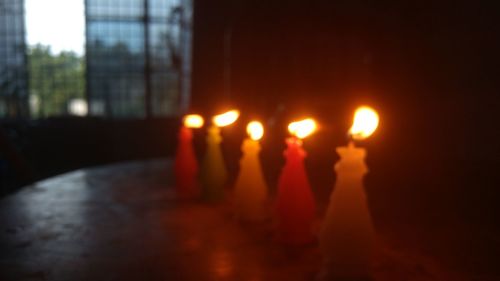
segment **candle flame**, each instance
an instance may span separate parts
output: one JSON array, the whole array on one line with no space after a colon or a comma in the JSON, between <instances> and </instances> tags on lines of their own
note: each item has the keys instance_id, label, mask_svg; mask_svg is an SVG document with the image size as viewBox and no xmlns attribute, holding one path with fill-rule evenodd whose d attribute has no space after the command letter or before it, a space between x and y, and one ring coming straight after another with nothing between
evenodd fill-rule
<instances>
[{"instance_id":1,"label":"candle flame","mask_svg":"<svg viewBox=\"0 0 500 281\"><path fill-rule=\"evenodd\" d=\"M248 123L246 130L251 139L256 141L261 139L264 133L264 129L262 124L260 122L256 121L251 121L253 122Z\"/></svg>"},{"instance_id":2,"label":"candle flame","mask_svg":"<svg viewBox=\"0 0 500 281\"><path fill-rule=\"evenodd\" d=\"M367 138L374 133L378 126L379 122L379 117L377 112L373 109L367 106L362 106L357 109L355 113L354 118L353 124L349 131L349 133L354 140L361 140Z\"/></svg>"},{"instance_id":3,"label":"candle flame","mask_svg":"<svg viewBox=\"0 0 500 281\"><path fill-rule=\"evenodd\" d=\"M314 132L317 128L317 125L314 119L310 118L308 118L303 120L290 123L288 127L289 132L296 137L300 139L302 139L308 136Z\"/></svg>"},{"instance_id":4,"label":"candle flame","mask_svg":"<svg viewBox=\"0 0 500 281\"><path fill-rule=\"evenodd\" d=\"M237 110L233 110L217 115L213 117L213 121L216 126L221 127L227 126L235 122L238 118L240 114L241 113Z\"/></svg>"},{"instance_id":5,"label":"candle flame","mask_svg":"<svg viewBox=\"0 0 500 281\"><path fill-rule=\"evenodd\" d=\"M190 114L185 116L184 115L183 122L185 127L192 128L200 128L203 126L204 122L204 120L202 116L195 114Z\"/></svg>"}]
</instances>

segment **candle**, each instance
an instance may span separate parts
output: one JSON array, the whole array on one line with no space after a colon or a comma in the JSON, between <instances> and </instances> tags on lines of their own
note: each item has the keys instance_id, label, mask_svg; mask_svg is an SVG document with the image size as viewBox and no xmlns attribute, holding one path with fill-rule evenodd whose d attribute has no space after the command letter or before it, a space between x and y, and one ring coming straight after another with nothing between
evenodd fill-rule
<instances>
[{"instance_id":1,"label":"candle","mask_svg":"<svg viewBox=\"0 0 500 281\"><path fill-rule=\"evenodd\" d=\"M233 110L222 114L214 116L212 120L212 126L208 129L207 142L207 147L204 159L202 165L201 181L202 183L202 192L203 198L207 201L213 201L211 202L220 201L224 196L224 189L227 179L227 172L220 146L222 139L220 132L220 127L225 127L235 122L239 116L239 111Z\"/></svg>"},{"instance_id":2,"label":"candle","mask_svg":"<svg viewBox=\"0 0 500 281\"><path fill-rule=\"evenodd\" d=\"M176 156L174 164L175 184L175 189L178 196L182 198L187 198L196 196L199 192L197 182L198 164L195 155L192 142L193 135L192 128L200 128L203 126L204 122L203 118L198 115L192 114L190 115L186 115L183 119L183 126L181 126L178 136L178 144Z\"/></svg>"},{"instance_id":3,"label":"candle","mask_svg":"<svg viewBox=\"0 0 500 281\"><path fill-rule=\"evenodd\" d=\"M256 221L263 220L266 216L265 205L267 200L268 190L263 176L259 157L259 153L261 149L259 141L262 138L264 131L262 124L256 121L252 121L247 126L247 132L250 136L245 139L241 147L243 155L240 161L240 170L236 182L234 192L234 197L235 209L237 217L243 220Z\"/></svg>"},{"instance_id":4,"label":"candle","mask_svg":"<svg viewBox=\"0 0 500 281\"><path fill-rule=\"evenodd\" d=\"M324 270L325 280L335 279L350 280L369 277L369 267L373 249L375 232L373 227L362 180L368 169L365 163L366 150L355 146L353 140L361 140L367 138L376 130L379 120L377 113L369 107L361 107L356 111L353 125L349 132L352 139L346 147L338 147L336 150L340 157L335 166L337 177L335 186L333 190L319 237L320 248L324 258Z\"/></svg>"},{"instance_id":5,"label":"candle","mask_svg":"<svg viewBox=\"0 0 500 281\"><path fill-rule=\"evenodd\" d=\"M312 226L315 216L315 202L306 173L304 165L304 160L306 153L302 147L302 139L314 132L316 128L316 124L314 120L309 118L301 121L291 123L288 127L289 131L293 136L286 140L287 148L284 154L286 162L279 178L277 195L276 200L276 208L278 239L289 244L303 244L313 241Z\"/></svg>"}]
</instances>

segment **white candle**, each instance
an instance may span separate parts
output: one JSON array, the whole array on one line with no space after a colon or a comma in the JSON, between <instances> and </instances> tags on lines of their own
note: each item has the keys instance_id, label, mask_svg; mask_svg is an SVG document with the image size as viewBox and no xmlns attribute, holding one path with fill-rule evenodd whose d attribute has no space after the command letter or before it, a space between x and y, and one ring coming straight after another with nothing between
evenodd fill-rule
<instances>
[{"instance_id":1,"label":"white candle","mask_svg":"<svg viewBox=\"0 0 500 281\"><path fill-rule=\"evenodd\" d=\"M353 140L346 146L335 149L341 158L334 167L337 177L324 220L319 238L320 247L324 257L323 277L325 280L336 279L348 280L365 278L370 275L369 270L373 249L375 233L369 211L363 184L363 177L368 171L365 161L366 150L355 146ZM374 132L378 125L378 115L371 108L363 107L356 112L354 123L350 131L351 138L359 140L366 138Z\"/></svg>"}]
</instances>

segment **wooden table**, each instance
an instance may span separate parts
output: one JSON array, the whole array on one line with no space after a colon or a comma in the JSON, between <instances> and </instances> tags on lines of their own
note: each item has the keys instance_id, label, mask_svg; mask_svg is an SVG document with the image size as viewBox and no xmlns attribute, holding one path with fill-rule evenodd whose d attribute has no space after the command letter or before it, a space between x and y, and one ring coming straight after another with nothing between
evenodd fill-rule
<instances>
[{"instance_id":1,"label":"wooden table","mask_svg":"<svg viewBox=\"0 0 500 281\"><path fill-rule=\"evenodd\" d=\"M300 247L288 247L275 242L271 223L255 224L243 224L234 220L229 204L210 205L199 202L181 202L175 198L171 184L171 163L164 160L126 163L76 171L39 182L20 191L0 201L0 280L239 280L314 280L320 271L321 257L316 245ZM424 258L415 259L409 255L394 250L384 249L374 265L374 280L448 280L442 276L454 276L441 270Z\"/></svg>"}]
</instances>

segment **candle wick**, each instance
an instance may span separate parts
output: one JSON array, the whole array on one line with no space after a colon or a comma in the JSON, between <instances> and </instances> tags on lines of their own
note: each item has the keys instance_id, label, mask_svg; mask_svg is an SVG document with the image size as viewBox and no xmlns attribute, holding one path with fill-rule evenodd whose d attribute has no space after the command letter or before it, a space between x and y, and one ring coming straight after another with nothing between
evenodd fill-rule
<instances>
[{"instance_id":1,"label":"candle wick","mask_svg":"<svg viewBox=\"0 0 500 281\"><path fill-rule=\"evenodd\" d=\"M350 140L348 144L349 147L354 148L355 146L355 142L352 140Z\"/></svg>"},{"instance_id":2,"label":"candle wick","mask_svg":"<svg viewBox=\"0 0 500 281\"><path fill-rule=\"evenodd\" d=\"M349 144L354 142L354 138L352 133L350 132L349 132L346 134L347 140Z\"/></svg>"}]
</instances>

